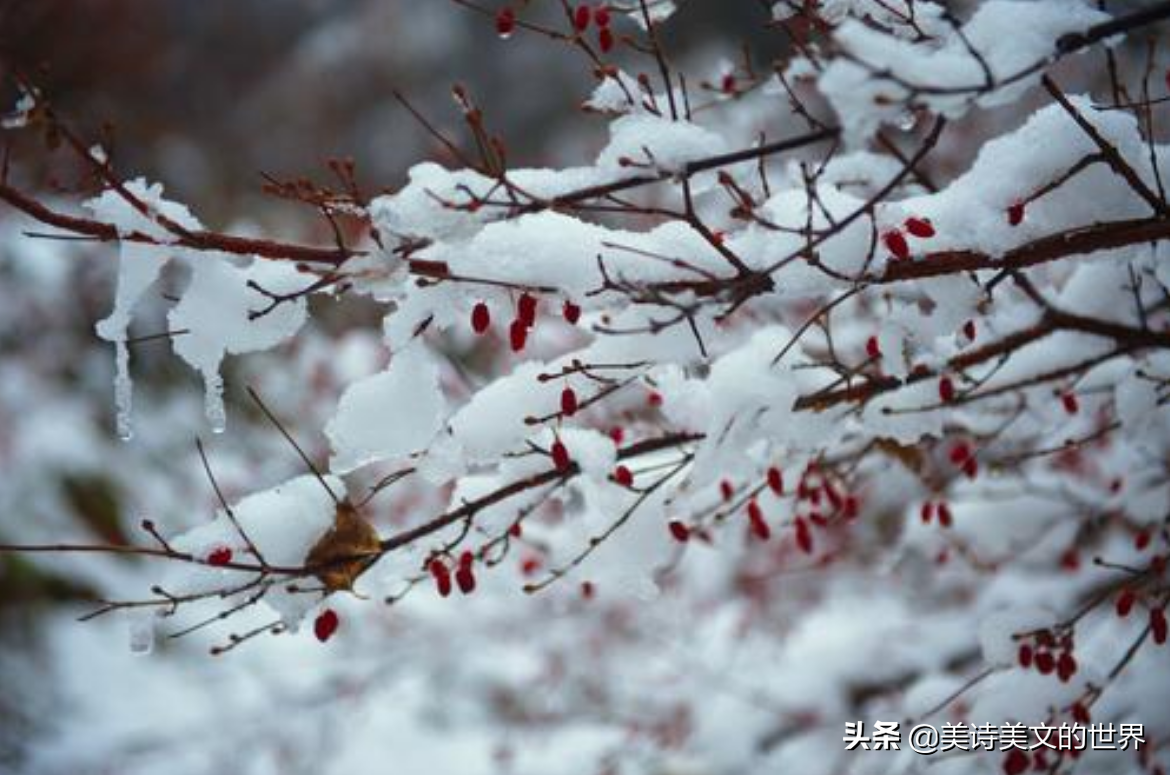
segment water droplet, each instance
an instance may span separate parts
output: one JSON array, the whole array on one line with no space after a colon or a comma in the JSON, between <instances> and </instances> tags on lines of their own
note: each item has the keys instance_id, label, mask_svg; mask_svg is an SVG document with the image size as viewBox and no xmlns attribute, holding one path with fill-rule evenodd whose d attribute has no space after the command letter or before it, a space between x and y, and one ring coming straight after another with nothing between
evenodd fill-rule
<instances>
[{"instance_id":1,"label":"water droplet","mask_svg":"<svg viewBox=\"0 0 1170 775\"><path fill-rule=\"evenodd\" d=\"M918 123L918 116L916 112L912 110L907 110L900 115L897 120L897 125L900 130L907 132L912 131Z\"/></svg>"}]
</instances>

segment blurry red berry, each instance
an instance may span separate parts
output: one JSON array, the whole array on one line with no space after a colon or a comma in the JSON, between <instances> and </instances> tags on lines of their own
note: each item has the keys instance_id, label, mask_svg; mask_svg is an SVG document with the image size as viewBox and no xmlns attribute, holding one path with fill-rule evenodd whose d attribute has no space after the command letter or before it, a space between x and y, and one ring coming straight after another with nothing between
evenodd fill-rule
<instances>
[{"instance_id":1,"label":"blurry red berry","mask_svg":"<svg viewBox=\"0 0 1170 775\"><path fill-rule=\"evenodd\" d=\"M472 567L461 565L454 574L456 582L461 592L465 595L471 594L476 589L476 579Z\"/></svg>"},{"instance_id":2,"label":"blurry red berry","mask_svg":"<svg viewBox=\"0 0 1170 775\"><path fill-rule=\"evenodd\" d=\"M1151 635L1154 643L1161 646L1167 642L1168 628L1167 618L1164 609L1160 608L1156 608L1150 611L1150 625Z\"/></svg>"},{"instance_id":3,"label":"blurry red berry","mask_svg":"<svg viewBox=\"0 0 1170 775\"><path fill-rule=\"evenodd\" d=\"M1026 643L1022 643L1019 648L1018 655L1018 662L1021 667L1025 669L1029 668L1033 662L1034 653L1031 645Z\"/></svg>"},{"instance_id":4,"label":"blurry red berry","mask_svg":"<svg viewBox=\"0 0 1170 775\"><path fill-rule=\"evenodd\" d=\"M478 302L472 310L471 323L473 331L477 334L482 334L486 332L490 326L490 311L487 305L482 302Z\"/></svg>"},{"instance_id":5,"label":"blurry red berry","mask_svg":"<svg viewBox=\"0 0 1170 775\"><path fill-rule=\"evenodd\" d=\"M497 12L495 20L496 31L502 38L507 38L514 32L516 19L514 10L510 7L506 6Z\"/></svg>"},{"instance_id":6,"label":"blurry red berry","mask_svg":"<svg viewBox=\"0 0 1170 775\"><path fill-rule=\"evenodd\" d=\"M562 413L567 417L573 416L577 412L578 406L577 396L571 387L566 387L562 392L560 401Z\"/></svg>"},{"instance_id":7,"label":"blurry red berry","mask_svg":"<svg viewBox=\"0 0 1170 775\"><path fill-rule=\"evenodd\" d=\"M940 526L947 528L951 527L953 523L953 519L951 511L947 503L944 501L937 504L937 513Z\"/></svg>"},{"instance_id":8,"label":"blurry red berry","mask_svg":"<svg viewBox=\"0 0 1170 775\"><path fill-rule=\"evenodd\" d=\"M1021 775L1029 769L1030 765L1030 759L1027 753L1019 748L1015 748L1008 753L1003 762L1003 768L1005 775Z\"/></svg>"},{"instance_id":9,"label":"blurry red berry","mask_svg":"<svg viewBox=\"0 0 1170 775\"><path fill-rule=\"evenodd\" d=\"M1015 202L1007 208L1007 217L1008 221L1011 226L1017 226L1023 221L1025 213L1025 204L1022 202Z\"/></svg>"},{"instance_id":10,"label":"blurry red berry","mask_svg":"<svg viewBox=\"0 0 1170 775\"><path fill-rule=\"evenodd\" d=\"M575 29L579 32L584 32L589 26L592 16L591 10L586 4L582 3L576 7L573 16L573 22Z\"/></svg>"},{"instance_id":11,"label":"blurry red berry","mask_svg":"<svg viewBox=\"0 0 1170 775\"><path fill-rule=\"evenodd\" d=\"M528 327L520 319L516 319L510 324L509 334L510 344L512 351L519 352L523 350L526 343L528 332Z\"/></svg>"},{"instance_id":12,"label":"blurry red berry","mask_svg":"<svg viewBox=\"0 0 1170 775\"><path fill-rule=\"evenodd\" d=\"M614 42L614 38L612 33L608 27L603 27L599 30L598 39L599 47L602 53L607 53L613 48Z\"/></svg>"},{"instance_id":13,"label":"blurry red berry","mask_svg":"<svg viewBox=\"0 0 1170 775\"><path fill-rule=\"evenodd\" d=\"M629 468L623 465L619 465L615 469L613 474L614 480L616 483L624 487L630 487L633 483L633 475Z\"/></svg>"},{"instance_id":14,"label":"blurry red berry","mask_svg":"<svg viewBox=\"0 0 1170 775\"><path fill-rule=\"evenodd\" d=\"M876 359L880 358L882 354L878 338L875 336L870 336L866 342L866 350L867 356L871 359Z\"/></svg>"},{"instance_id":15,"label":"blurry red berry","mask_svg":"<svg viewBox=\"0 0 1170 775\"><path fill-rule=\"evenodd\" d=\"M1126 589L1119 596L1116 603L1116 612L1119 617L1127 617L1132 610L1137 599L1136 593L1132 590Z\"/></svg>"},{"instance_id":16,"label":"blurry red berry","mask_svg":"<svg viewBox=\"0 0 1170 775\"><path fill-rule=\"evenodd\" d=\"M594 9L593 18L598 27L606 28L611 23L611 16L609 8L603 4L598 6Z\"/></svg>"},{"instance_id":17,"label":"blurry red berry","mask_svg":"<svg viewBox=\"0 0 1170 775\"><path fill-rule=\"evenodd\" d=\"M779 496L783 495L784 490L783 481L783 476L781 470L777 467L770 467L767 472L767 482L768 486L775 494Z\"/></svg>"},{"instance_id":18,"label":"blurry red berry","mask_svg":"<svg viewBox=\"0 0 1170 775\"><path fill-rule=\"evenodd\" d=\"M690 537L690 530L687 525L677 520L671 520L668 524L669 531L674 539L680 543L684 543L688 541Z\"/></svg>"},{"instance_id":19,"label":"blurry red berry","mask_svg":"<svg viewBox=\"0 0 1170 775\"><path fill-rule=\"evenodd\" d=\"M953 401L955 397L955 387L952 379L947 376L942 376L938 383L938 391L940 399L945 403Z\"/></svg>"},{"instance_id":20,"label":"blurry red berry","mask_svg":"<svg viewBox=\"0 0 1170 775\"><path fill-rule=\"evenodd\" d=\"M800 550L806 554L811 554L813 550L813 541L810 528L804 519L797 517L794 523L796 542Z\"/></svg>"},{"instance_id":21,"label":"blurry red berry","mask_svg":"<svg viewBox=\"0 0 1170 775\"><path fill-rule=\"evenodd\" d=\"M218 567L227 565L232 561L233 553L230 548L221 546L213 550L207 557L207 564Z\"/></svg>"},{"instance_id":22,"label":"blurry red berry","mask_svg":"<svg viewBox=\"0 0 1170 775\"><path fill-rule=\"evenodd\" d=\"M531 327L535 324L537 307L537 299L526 292L519 297L517 304L517 317L526 327Z\"/></svg>"},{"instance_id":23,"label":"blurry red berry","mask_svg":"<svg viewBox=\"0 0 1170 775\"><path fill-rule=\"evenodd\" d=\"M329 640L338 629L340 621L338 615L331 609L327 609L317 616L314 622L314 635L319 641L323 643Z\"/></svg>"},{"instance_id":24,"label":"blurry red berry","mask_svg":"<svg viewBox=\"0 0 1170 775\"><path fill-rule=\"evenodd\" d=\"M580 318L582 310L580 306L570 301L566 300L563 305L562 312L564 320L571 324L576 324Z\"/></svg>"},{"instance_id":25,"label":"blurry red berry","mask_svg":"<svg viewBox=\"0 0 1170 775\"><path fill-rule=\"evenodd\" d=\"M567 471L572 463L567 448L560 440L556 440L552 445L551 450L551 454L554 465L560 471Z\"/></svg>"},{"instance_id":26,"label":"blurry red berry","mask_svg":"<svg viewBox=\"0 0 1170 775\"><path fill-rule=\"evenodd\" d=\"M904 226L907 232L916 237L921 238L929 238L934 236L936 232L930 220L923 218L911 217L905 221Z\"/></svg>"},{"instance_id":27,"label":"blurry red berry","mask_svg":"<svg viewBox=\"0 0 1170 775\"><path fill-rule=\"evenodd\" d=\"M885 245L892 255L898 259L906 259L910 257L910 252L908 244L904 236L900 231L894 230L885 233L882 238Z\"/></svg>"},{"instance_id":28,"label":"blurry red berry","mask_svg":"<svg viewBox=\"0 0 1170 775\"><path fill-rule=\"evenodd\" d=\"M1065 411L1070 415L1075 415L1079 409L1079 403L1075 394L1071 393L1063 393L1061 396L1062 405Z\"/></svg>"}]
</instances>

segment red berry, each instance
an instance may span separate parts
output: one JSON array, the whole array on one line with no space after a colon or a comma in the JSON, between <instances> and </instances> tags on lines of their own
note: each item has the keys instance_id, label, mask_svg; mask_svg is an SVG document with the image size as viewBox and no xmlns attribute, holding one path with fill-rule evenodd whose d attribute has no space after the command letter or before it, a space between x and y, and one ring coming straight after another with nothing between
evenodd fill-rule
<instances>
[{"instance_id":1,"label":"red berry","mask_svg":"<svg viewBox=\"0 0 1170 775\"><path fill-rule=\"evenodd\" d=\"M567 449L563 443L558 439L553 444L551 448L551 454L553 462L557 470L564 472L568 470L571 464L571 460Z\"/></svg>"},{"instance_id":2,"label":"red berry","mask_svg":"<svg viewBox=\"0 0 1170 775\"><path fill-rule=\"evenodd\" d=\"M882 355L878 338L875 336L870 336L866 342L866 350L867 356L871 359L878 359Z\"/></svg>"},{"instance_id":3,"label":"red berry","mask_svg":"<svg viewBox=\"0 0 1170 775\"><path fill-rule=\"evenodd\" d=\"M771 536L771 529L762 516L750 518L750 528L752 533L758 540L765 541L769 540Z\"/></svg>"},{"instance_id":4,"label":"red berry","mask_svg":"<svg viewBox=\"0 0 1170 775\"><path fill-rule=\"evenodd\" d=\"M608 27L603 27L599 30L598 39L598 43L602 53L607 53L613 48L614 42L613 34Z\"/></svg>"},{"instance_id":5,"label":"red berry","mask_svg":"<svg viewBox=\"0 0 1170 775\"><path fill-rule=\"evenodd\" d=\"M963 463L962 468L963 473L970 479L975 479L978 474L978 462L973 456Z\"/></svg>"},{"instance_id":6,"label":"red berry","mask_svg":"<svg viewBox=\"0 0 1170 775\"><path fill-rule=\"evenodd\" d=\"M968 341L975 341L977 334L976 325L974 320L967 320L963 326L963 333Z\"/></svg>"},{"instance_id":7,"label":"red berry","mask_svg":"<svg viewBox=\"0 0 1170 775\"><path fill-rule=\"evenodd\" d=\"M461 565L454 574L456 582L461 592L465 595L470 595L476 589L476 581L474 573L471 567Z\"/></svg>"},{"instance_id":8,"label":"red berry","mask_svg":"<svg viewBox=\"0 0 1170 775\"><path fill-rule=\"evenodd\" d=\"M972 454L971 446L966 441L959 441L952 446L948 456L953 465L960 466L970 458Z\"/></svg>"},{"instance_id":9,"label":"red berry","mask_svg":"<svg viewBox=\"0 0 1170 775\"><path fill-rule=\"evenodd\" d=\"M560 401L562 413L567 417L573 416L577 412L578 406L577 396L571 387L566 387L562 392Z\"/></svg>"},{"instance_id":10,"label":"red berry","mask_svg":"<svg viewBox=\"0 0 1170 775\"><path fill-rule=\"evenodd\" d=\"M1126 589L1119 596L1116 603L1116 612L1118 616L1123 618L1128 616L1132 609L1137 599L1136 593L1132 590Z\"/></svg>"},{"instance_id":11,"label":"red berry","mask_svg":"<svg viewBox=\"0 0 1170 775\"><path fill-rule=\"evenodd\" d=\"M603 4L598 6L594 9L593 16L594 20L598 27L606 28L610 24L611 18L610 12L607 6Z\"/></svg>"},{"instance_id":12,"label":"red berry","mask_svg":"<svg viewBox=\"0 0 1170 775\"><path fill-rule=\"evenodd\" d=\"M509 529L509 533L512 538L521 538L523 533L522 523L518 521L512 524Z\"/></svg>"},{"instance_id":13,"label":"red berry","mask_svg":"<svg viewBox=\"0 0 1170 775\"><path fill-rule=\"evenodd\" d=\"M1164 609L1160 608L1156 608L1150 611L1150 625L1151 633L1154 643L1161 646L1167 642L1168 628L1167 618Z\"/></svg>"},{"instance_id":14,"label":"red berry","mask_svg":"<svg viewBox=\"0 0 1170 775\"><path fill-rule=\"evenodd\" d=\"M1046 675L1051 673L1055 668L1055 660L1051 653L1046 651L1042 651L1035 655L1035 664L1038 671L1042 674Z\"/></svg>"},{"instance_id":15,"label":"red berry","mask_svg":"<svg viewBox=\"0 0 1170 775\"><path fill-rule=\"evenodd\" d=\"M955 387L952 379L947 376L942 376L938 383L938 391L941 402L948 403L954 400L955 396Z\"/></svg>"},{"instance_id":16,"label":"red berry","mask_svg":"<svg viewBox=\"0 0 1170 775\"><path fill-rule=\"evenodd\" d=\"M733 94L736 90L736 79L734 73L727 73L722 77L721 84L721 91L726 94Z\"/></svg>"},{"instance_id":17,"label":"red berry","mask_svg":"<svg viewBox=\"0 0 1170 775\"><path fill-rule=\"evenodd\" d=\"M231 549L222 545L213 550L207 557L207 564L219 567L224 566L230 563L233 557L233 553Z\"/></svg>"},{"instance_id":18,"label":"red berry","mask_svg":"<svg viewBox=\"0 0 1170 775\"><path fill-rule=\"evenodd\" d=\"M565 321L571 324L575 325L580 318L582 310L580 306L570 301L566 300L563 305L562 312Z\"/></svg>"},{"instance_id":19,"label":"red berry","mask_svg":"<svg viewBox=\"0 0 1170 775\"><path fill-rule=\"evenodd\" d=\"M1003 762L1003 769L1006 775L1021 775L1029 769L1030 763L1030 758L1026 752L1016 747L1008 753Z\"/></svg>"},{"instance_id":20,"label":"red berry","mask_svg":"<svg viewBox=\"0 0 1170 775\"><path fill-rule=\"evenodd\" d=\"M1147 530L1142 530L1135 535L1134 542L1135 549L1138 551L1144 551L1149 545L1151 541L1151 533Z\"/></svg>"},{"instance_id":21,"label":"red berry","mask_svg":"<svg viewBox=\"0 0 1170 775\"><path fill-rule=\"evenodd\" d=\"M459 560L458 567L463 568L470 568L473 564L475 558L473 552L465 550L461 554Z\"/></svg>"},{"instance_id":22,"label":"red berry","mask_svg":"<svg viewBox=\"0 0 1170 775\"><path fill-rule=\"evenodd\" d=\"M860 507L859 499L853 495L847 495L844 500L842 511L844 518L848 520L854 519L858 516Z\"/></svg>"},{"instance_id":23,"label":"red berry","mask_svg":"<svg viewBox=\"0 0 1170 775\"><path fill-rule=\"evenodd\" d=\"M580 586L580 588L583 599L588 600L593 599L596 593L595 585L590 581L583 581Z\"/></svg>"},{"instance_id":24,"label":"red berry","mask_svg":"<svg viewBox=\"0 0 1170 775\"><path fill-rule=\"evenodd\" d=\"M528 327L520 319L516 319L510 324L509 335L511 349L515 352L519 352L523 350L526 343L528 332Z\"/></svg>"},{"instance_id":25,"label":"red berry","mask_svg":"<svg viewBox=\"0 0 1170 775\"><path fill-rule=\"evenodd\" d=\"M1077 671L1077 664L1075 659L1069 651L1063 651L1057 661L1057 673L1060 681L1067 683Z\"/></svg>"},{"instance_id":26,"label":"red berry","mask_svg":"<svg viewBox=\"0 0 1170 775\"><path fill-rule=\"evenodd\" d=\"M944 501L938 503L937 508L938 519L941 527L948 528L952 526L953 522L952 514L947 503Z\"/></svg>"},{"instance_id":27,"label":"red berry","mask_svg":"<svg viewBox=\"0 0 1170 775\"><path fill-rule=\"evenodd\" d=\"M904 224L905 229L913 236L920 238L929 238L934 236L936 232L933 225L929 219L912 217L906 220Z\"/></svg>"},{"instance_id":28,"label":"red berry","mask_svg":"<svg viewBox=\"0 0 1170 775\"><path fill-rule=\"evenodd\" d=\"M1029 668L1032 665L1034 654L1032 646L1026 643L1022 643L1019 648L1018 657L1018 661L1021 667L1025 669Z\"/></svg>"},{"instance_id":29,"label":"red berry","mask_svg":"<svg viewBox=\"0 0 1170 775\"><path fill-rule=\"evenodd\" d=\"M1089 725L1091 722L1091 716L1088 708L1083 703L1078 701L1073 703L1070 709L1071 716L1075 722L1084 725Z\"/></svg>"},{"instance_id":30,"label":"red berry","mask_svg":"<svg viewBox=\"0 0 1170 775\"><path fill-rule=\"evenodd\" d=\"M1063 393L1061 396L1061 402L1064 409L1069 415L1075 415L1079 409L1079 403L1075 394L1071 393Z\"/></svg>"},{"instance_id":31,"label":"red berry","mask_svg":"<svg viewBox=\"0 0 1170 775\"><path fill-rule=\"evenodd\" d=\"M690 537L690 530L687 525L677 520L671 520L668 524L668 528L673 538L680 543L684 543L688 541Z\"/></svg>"},{"instance_id":32,"label":"red berry","mask_svg":"<svg viewBox=\"0 0 1170 775\"><path fill-rule=\"evenodd\" d=\"M478 302L472 310L471 323L473 331L477 334L482 334L486 332L490 326L490 311L487 305L482 302Z\"/></svg>"},{"instance_id":33,"label":"red berry","mask_svg":"<svg viewBox=\"0 0 1170 775\"><path fill-rule=\"evenodd\" d=\"M329 640L337 630L340 622L337 614L331 609L326 609L316 617L314 624L314 633L316 638L323 643Z\"/></svg>"},{"instance_id":34,"label":"red berry","mask_svg":"<svg viewBox=\"0 0 1170 775\"><path fill-rule=\"evenodd\" d=\"M769 488L778 496L782 496L784 491L783 480L783 476L781 470L776 467L770 467L767 472L767 483Z\"/></svg>"},{"instance_id":35,"label":"red berry","mask_svg":"<svg viewBox=\"0 0 1170 775\"><path fill-rule=\"evenodd\" d=\"M528 293L524 293L519 298L517 305L517 317L526 327L531 327L535 324L537 307L537 300Z\"/></svg>"},{"instance_id":36,"label":"red berry","mask_svg":"<svg viewBox=\"0 0 1170 775\"><path fill-rule=\"evenodd\" d=\"M620 446L624 440L624 431L621 427L615 426L610 430L609 435L611 439L616 446Z\"/></svg>"},{"instance_id":37,"label":"red berry","mask_svg":"<svg viewBox=\"0 0 1170 775\"><path fill-rule=\"evenodd\" d=\"M442 560L436 558L431 560L428 565L428 569L434 580L440 596L445 597L450 595L452 588L450 571L447 566Z\"/></svg>"},{"instance_id":38,"label":"red berry","mask_svg":"<svg viewBox=\"0 0 1170 775\"><path fill-rule=\"evenodd\" d=\"M633 483L633 475L629 468L623 465L618 465L614 471L613 476L616 483L624 487L631 487Z\"/></svg>"},{"instance_id":39,"label":"red berry","mask_svg":"<svg viewBox=\"0 0 1170 775\"><path fill-rule=\"evenodd\" d=\"M1022 202L1015 202L1007 208L1007 215L1008 221L1011 226L1017 226L1023 221L1025 213L1025 204Z\"/></svg>"},{"instance_id":40,"label":"red berry","mask_svg":"<svg viewBox=\"0 0 1170 775\"><path fill-rule=\"evenodd\" d=\"M579 32L584 32L589 26L592 16L590 8L583 3L575 9L573 17L573 22L575 29Z\"/></svg>"},{"instance_id":41,"label":"red berry","mask_svg":"<svg viewBox=\"0 0 1170 775\"><path fill-rule=\"evenodd\" d=\"M542 563L540 557L533 555L528 555L521 560L520 569L523 576L533 576L541 567Z\"/></svg>"},{"instance_id":42,"label":"red berry","mask_svg":"<svg viewBox=\"0 0 1170 775\"><path fill-rule=\"evenodd\" d=\"M910 257L910 252L908 244L904 236L900 231L894 230L885 233L882 239L887 248L894 257L898 259L906 259Z\"/></svg>"},{"instance_id":43,"label":"red berry","mask_svg":"<svg viewBox=\"0 0 1170 775\"><path fill-rule=\"evenodd\" d=\"M651 390L647 395L647 403L652 407L660 407L663 403L663 396L657 391Z\"/></svg>"},{"instance_id":44,"label":"red berry","mask_svg":"<svg viewBox=\"0 0 1170 775\"><path fill-rule=\"evenodd\" d=\"M734 488L732 484L729 480L725 479L720 481L720 492L721 496L724 501L730 501L734 494Z\"/></svg>"},{"instance_id":45,"label":"red berry","mask_svg":"<svg viewBox=\"0 0 1170 775\"><path fill-rule=\"evenodd\" d=\"M800 550L806 554L811 554L813 551L813 542L811 532L806 521L798 516L795 521L795 531L796 543Z\"/></svg>"},{"instance_id":46,"label":"red berry","mask_svg":"<svg viewBox=\"0 0 1170 775\"><path fill-rule=\"evenodd\" d=\"M929 501L927 501L922 504L920 511L920 516L921 520L924 524L928 524L932 521L934 513L934 505Z\"/></svg>"},{"instance_id":47,"label":"red berry","mask_svg":"<svg viewBox=\"0 0 1170 775\"><path fill-rule=\"evenodd\" d=\"M495 20L496 30L500 37L505 38L509 37L514 32L515 26L515 11L510 7L506 6L498 11Z\"/></svg>"}]
</instances>

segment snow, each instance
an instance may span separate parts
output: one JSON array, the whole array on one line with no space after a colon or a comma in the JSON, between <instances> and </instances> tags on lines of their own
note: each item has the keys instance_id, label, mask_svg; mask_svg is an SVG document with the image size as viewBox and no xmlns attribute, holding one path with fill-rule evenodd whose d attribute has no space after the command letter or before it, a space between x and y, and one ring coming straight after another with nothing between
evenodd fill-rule
<instances>
[{"instance_id":1,"label":"snow","mask_svg":"<svg viewBox=\"0 0 1170 775\"><path fill-rule=\"evenodd\" d=\"M439 387L439 370L432 357L422 347L407 347L393 356L386 370L352 383L340 400L336 415L324 429L334 450L330 469L343 474L375 461L398 461L426 448L441 426L446 414L446 405Z\"/></svg>"},{"instance_id":2,"label":"snow","mask_svg":"<svg viewBox=\"0 0 1170 775\"><path fill-rule=\"evenodd\" d=\"M273 295L296 294L313 281L287 264L254 259L247 266L237 267L227 259L213 254L195 257L191 261L191 279L180 300L168 314L169 330L186 332L172 337L175 353L202 375L205 385L205 413L213 431L222 432L227 422L223 398L223 383L220 370L225 355L251 353L271 348L292 337L306 320L306 302L303 295L269 308L269 297L249 284L255 285Z\"/></svg>"}]
</instances>

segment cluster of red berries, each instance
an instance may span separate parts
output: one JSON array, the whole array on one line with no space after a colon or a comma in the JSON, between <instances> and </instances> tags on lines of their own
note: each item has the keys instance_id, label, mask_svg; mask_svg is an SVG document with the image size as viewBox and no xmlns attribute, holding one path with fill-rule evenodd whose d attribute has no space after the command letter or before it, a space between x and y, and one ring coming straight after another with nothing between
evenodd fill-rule
<instances>
[{"instance_id":1,"label":"cluster of red berries","mask_svg":"<svg viewBox=\"0 0 1170 775\"><path fill-rule=\"evenodd\" d=\"M440 596L447 597L452 593L452 578L463 595L470 595L476 589L476 580L473 569L474 561L474 554L470 551L463 551L460 556L453 575L444 558L435 557L428 564L428 570L434 581Z\"/></svg>"},{"instance_id":2,"label":"cluster of red berries","mask_svg":"<svg viewBox=\"0 0 1170 775\"><path fill-rule=\"evenodd\" d=\"M611 15L609 8L604 4L592 6L582 3L573 10L573 26L578 33L585 33L592 22L598 29L598 46L603 53L607 53L614 47L615 39L610 27Z\"/></svg>"},{"instance_id":3,"label":"cluster of red berries","mask_svg":"<svg viewBox=\"0 0 1170 775\"><path fill-rule=\"evenodd\" d=\"M930 524L937 516L938 524L944 528L950 528L953 524L953 517L950 508L946 501L927 501L922 504L920 511L920 515L921 521L925 524Z\"/></svg>"},{"instance_id":4,"label":"cluster of red berries","mask_svg":"<svg viewBox=\"0 0 1170 775\"><path fill-rule=\"evenodd\" d=\"M527 342L528 334L536 323L538 300L529 293L522 293L516 303L516 317L509 326L509 338L511 349L515 352L522 352ZM487 304L481 301L474 305L471 315L471 328L478 335L484 335L491 327L491 313ZM580 320L581 308L572 302L565 301L562 308L562 315L569 324L574 325Z\"/></svg>"},{"instance_id":5,"label":"cluster of red berries","mask_svg":"<svg viewBox=\"0 0 1170 775\"><path fill-rule=\"evenodd\" d=\"M1149 612L1149 625L1151 638L1156 645L1165 645L1168 638L1168 621L1164 607L1152 607ZM1115 607L1116 612L1120 618L1125 618L1129 616L1138 600L1138 594L1135 590L1126 588L1118 597Z\"/></svg>"},{"instance_id":6,"label":"cluster of red berries","mask_svg":"<svg viewBox=\"0 0 1170 775\"><path fill-rule=\"evenodd\" d=\"M903 230L914 237L922 239L933 237L936 232L930 220L925 218L911 217L906 220L901 228L889 230L882 235L883 242L891 254L897 259L901 260L908 259L911 254L910 247Z\"/></svg>"},{"instance_id":7,"label":"cluster of red berries","mask_svg":"<svg viewBox=\"0 0 1170 775\"><path fill-rule=\"evenodd\" d=\"M1035 668L1042 675L1056 674L1062 683L1066 683L1076 674L1078 667L1073 651L1074 644L1071 632L1063 634L1059 639L1050 631L1042 630L1035 633L1019 645L1017 660L1020 666L1025 669Z\"/></svg>"},{"instance_id":8,"label":"cluster of red berries","mask_svg":"<svg viewBox=\"0 0 1170 775\"><path fill-rule=\"evenodd\" d=\"M1014 748L1004 757L1002 768L1006 775L1021 775L1030 769L1036 772L1053 772L1060 771L1062 761L1066 756L1075 761L1081 754L1080 743L1071 744L1066 748L1060 748L1054 751L1058 761L1054 763L1049 761L1048 756L1050 752L1042 749L1033 751L1031 755L1019 748ZM1077 702L1072 706L1071 710L1074 720L1085 725L1089 724L1089 717L1087 708L1081 703ZM1081 716L1086 721L1078 721ZM1078 707L1084 713L1078 713Z\"/></svg>"},{"instance_id":9,"label":"cluster of red berries","mask_svg":"<svg viewBox=\"0 0 1170 775\"><path fill-rule=\"evenodd\" d=\"M958 441L951 448L948 454L951 464L960 469L970 479L976 479L978 472L978 462L975 456L975 452L971 445L965 441Z\"/></svg>"}]
</instances>

